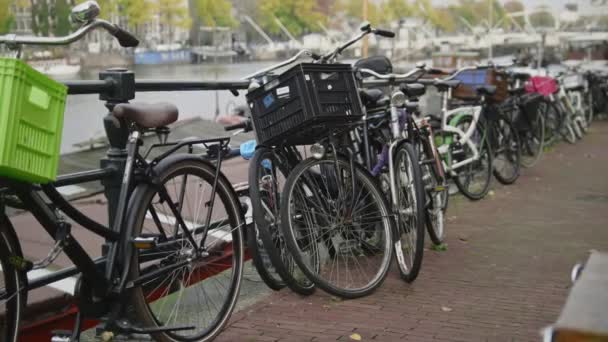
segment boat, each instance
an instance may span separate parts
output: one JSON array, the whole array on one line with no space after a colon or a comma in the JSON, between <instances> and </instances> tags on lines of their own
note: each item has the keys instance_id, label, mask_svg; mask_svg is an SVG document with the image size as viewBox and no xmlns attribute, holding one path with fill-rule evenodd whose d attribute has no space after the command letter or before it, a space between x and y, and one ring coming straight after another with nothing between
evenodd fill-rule
<instances>
[{"instance_id":1,"label":"boat","mask_svg":"<svg viewBox=\"0 0 608 342\"><path fill-rule=\"evenodd\" d=\"M73 64L69 63L67 59L63 58L58 59L29 60L28 63L35 69L40 72L52 77L71 77L76 76L80 72L81 68L80 64Z\"/></svg>"},{"instance_id":2,"label":"boat","mask_svg":"<svg viewBox=\"0 0 608 342\"><path fill-rule=\"evenodd\" d=\"M134 61L136 65L148 65L171 64L189 64L192 60L192 51L190 48L182 47L176 44L170 45L159 45L154 49L149 49L139 48L135 50Z\"/></svg>"}]
</instances>

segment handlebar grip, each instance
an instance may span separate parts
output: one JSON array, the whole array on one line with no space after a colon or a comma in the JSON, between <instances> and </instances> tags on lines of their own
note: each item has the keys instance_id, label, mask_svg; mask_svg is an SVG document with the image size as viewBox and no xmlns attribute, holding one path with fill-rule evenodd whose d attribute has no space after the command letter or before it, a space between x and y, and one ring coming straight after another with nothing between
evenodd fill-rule
<instances>
[{"instance_id":1,"label":"handlebar grip","mask_svg":"<svg viewBox=\"0 0 608 342\"><path fill-rule=\"evenodd\" d=\"M113 34L114 37L118 40L120 45L123 47L137 47L139 44L139 40L133 35L132 34L116 25L115 26L116 30Z\"/></svg>"},{"instance_id":2,"label":"handlebar grip","mask_svg":"<svg viewBox=\"0 0 608 342\"><path fill-rule=\"evenodd\" d=\"M231 131L241 129L245 130L247 132L252 130L251 120L248 119L240 123L232 125L228 125L224 127L225 131Z\"/></svg>"},{"instance_id":3,"label":"handlebar grip","mask_svg":"<svg viewBox=\"0 0 608 342\"><path fill-rule=\"evenodd\" d=\"M380 29L375 29L374 33L377 35L384 37L390 38L394 38L395 37L395 33L391 31Z\"/></svg>"},{"instance_id":4,"label":"handlebar grip","mask_svg":"<svg viewBox=\"0 0 608 342\"><path fill-rule=\"evenodd\" d=\"M435 75L440 75L444 73L443 70L435 68L428 68L427 71L428 74Z\"/></svg>"},{"instance_id":5,"label":"handlebar grip","mask_svg":"<svg viewBox=\"0 0 608 342\"><path fill-rule=\"evenodd\" d=\"M321 59L322 57L322 56L313 52L311 52L310 55L310 57L316 61Z\"/></svg>"}]
</instances>

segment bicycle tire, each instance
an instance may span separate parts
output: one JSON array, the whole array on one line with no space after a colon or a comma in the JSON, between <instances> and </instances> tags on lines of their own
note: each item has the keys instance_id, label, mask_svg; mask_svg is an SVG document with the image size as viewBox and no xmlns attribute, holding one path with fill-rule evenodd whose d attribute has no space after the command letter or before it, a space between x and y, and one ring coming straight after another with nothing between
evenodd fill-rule
<instances>
[{"instance_id":1,"label":"bicycle tire","mask_svg":"<svg viewBox=\"0 0 608 342\"><path fill-rule=\"evenodd\" d=\"M501 114L499 115L489 123L491 132L494 136L490 139L495 143L492 147L493 157L493 173L496 178L501 184L508 185L512 184L520 177L521 147L521 143L516 129L511 121ZM502 155L506 164L511 164L512 172L500 172L496 165Z\"/></svg>"},{"instance_id":2,"label":"bicycle tire","mask_svg":"<svg viewBox=\"0 0 608 342\"><path fill-rule=\"evenodd\" d=\"M530 168L537 164L541 158L543 153L545 142L545 127L544 116L540 113L537 112L534 120L531 124L532 127L528 130L520 131L520 139L522 147L522 153L521 164L523 167Z\"/></svg>"},{"instance_id":3,"label":"bicycle tire","mask_svg":"<svg viewBox=\"0 0 608 342\"><path fill-rule=\"evenodd\" d=\"M487 134L487 128L483 127L483 123L479 121L474 133L471 138L477 140L476 142L479 150L479 160L470 163L461 167L453 172L457 173L454 179L455 184L463 195L471 200L479 200L485 197L489 191L492 179L493 164L493 156ZM483 158L488 165L487 170L481 179L483 182L479 191L473 191L468 188L471 179L463 181L460 177L464 169L467 168L472 172L472 168L479 163L483 163ZM458 125L470 124L473 118L469 116L464 116L458 123ZM462 146L465 153L469 150L466 144ZM462 130L466 132L468 127L461 127Z\"/></svg>"},{"instance_id":4,"label":"bicycle tire","mask_svg":"<svg viewBox=\"0 0 608 342\"><path fill-rule=\"evenodd\" d=\"M293 291L301 295L307 296L315 292L315 284L303 275L293 259L284 241L283 234L280 228L280 199L283 189L279 189L280 182L284 181L289 166L279 160L276 154L270 148L262 147L257 149L249 164L249 174L250 194L252 201L253 214L260 238L274 268L284 283ZM272 202L267 196L263 196L260 190L260 177L262 173L273 178L265 182L266 187L271 186L275 195ZM271 222L274 215L275 221ZM265 197L269 199L264 201Z\"/></svg>"},{"instance_id":5,"label":"bicycle tire","mask_svg":"<svg viewBox=\"0 0 608 342\"><path fill-rule=\"evenodd\" d=\"M551 101L545 98L541 101L539 105L539 109L542 113L544 119L545 129L545 144L548 145L553 144L557 139L560 134L560 130L564 124L564 120L563 116L561 112L555 104Z\"/></svg>"},{"instance_id":6,"label":"bicycle tire","mask_svg":"<svg viewBox=\"0 0 608 342\"><path fill-rule=\"evenodd\" d=\"M425 223L425 193L423 185L418 155L412 145L407 142L402 142L394 152L393 166L395 174L395 191L398 191L397 200L394 204L393 211L396 215L399 240L395 242L396 257L402 279L408 282L413 282L417 277L421 267L424 251ZM411 248L414 248L413 254L405 256Z\"/></svg>"},{"instance_id":7,"label":"bicycle tire","mask_svg":"<svg viewBox=\"0 0 608 342\"><path fill-rule=\"evenodd\" d=\"M309 158L299 163L289 174L285 188L281 206L281 228L288 246L295 260L300 268L316 286L333 295L344 298L356 298L368 295L380 286L386 277L391 262L393 249L392 242L395 233L390 210L383 193L379 190L376 180L358 164L337 156L327 155L321 159ZM347 275L351 256L354 266L360 267L357 257L370 257L364 265L369 269L373 276L369 279L363 279L363 285L355 284L357 280L369 274ZM370 201L363 201L364 206L360 208L360 203L348 205L349 195L354 202L357 185L366 191L364 199L371 195ZM302 255L310 248L317 250L316 255L326 258L311 266ZM329 185L325 176L317 177L325 166L325 173L335 170L336 184ZM377 258L379 262L377 267L369 261L382 252L382 256ZM355 223L355 219L364 217L364 221ZM376 217L380 218L378 222L372 222ZM308 211L307 203L313 206ZM323 203L320 199L326 199L328 203ZM377 231L378 223L383 226ZM324 262L329 261L328 268ZM349 193L349 185L353 193ZM373 212L372 217L366 215ZM359 215L360 211L367 214ZM307 228L306 224L313 225Z\"/></svg>"},{"instance_id":8,"label":"bicycle tire","mask_svg":"<svg viewBox=\"0 0 608 342\"><path fill-rule=\"evenodd\" d=\"M0 264L1 268L0 273L0 294L7 299L0 301L0 341L7 342L19 342L19 328L21 321L22 312L26 304L27 293L25 289L27 285L24 272L18 270L14 265L14 257L22 261L21 249L11 224L7 217L3 215L0 219Z\"/></svg>"},{"instance_id":9,"label":"bicycle tire","mask_svg":"<svg viewBox=\"0 0 608 342\"><path fill-rule=\"evenodd\" d=\"M449 198L449 188L445 178L439 175L437 168L441 168L440 172L445 175L441 160L433 165L425 164L421 166L423 185L426 191L425 195L425 214L427 231L431 240L434 245L441 245L444 240L446 214ZM436 148L434 154L431 150L432 146L427 141L423 141L424 146L421 152L421 156L426 155L426 160L434 160L436 156L440 156Z\"/></svg>"},{"instance_id":10,"label":"bicycle tire","mask_svg":"<svg viewBox=\"0 0 608 342\"><path fill-rule=\"evenodd\" d=\"M239 201L231 185L222 173L216 178L216 170L214 166L198 157L190 155L175 155L165 159L155 167L156 183L152 185L144 183L136 187L130 200L127 223L134 228L134 238L143 234L162 236L167 235L164 227L159 227L157 221L174 229L173 235L165 237L166 249L152 250L149 254L174 267L186 263L183 267L177 268L167 275L159 274L142 285L132 287L129 297L134 316L143 326L160 327L166 324L171 327L185 325L176 322L179 314L175 309L171 309L166 323L162 313L164 306L171 303L188 305L183 318L192 325L195 318L201 319L202 314L207 315L212 309L217 309L217 315L211 314L206 326L194 335L181 335L182 331L166 331L151 334L155 340L165 342L182 341L209 341L216 337L227 323L236 304L240 288L244 266L243 219ZM164 207L171 199L166 195L171 187L167 183L174 179L183 183L173 184L173 188L192 192L179 197L185 201L192 196L197 196L198 204L208 209L211 202L216 213L227 214L226 219L217 219L208 227L196 220L206 218L207 214L192 209L190 205L180 205L180 215L189 214L183 221L191 233L200 234L201 241L195 240L197 245L201 243L204 231L208 230L202 255L194 254L196 249L176 225L178 219L167 216L175 212ZM134 282L142 275L151 274L161 266L139 264L140 254L143 262L146 251L135 250L131 259L129 281ZM221 304L210 303L222 289L228 289L225 298L221 299ZM208 184L211 190L216 181L215 197L203 200L208 188L201 188ZM143 233L145 223L155 223L158 233ZM193 286L199 286L203 295L196 293L196 297L189 292L183 300L185 291L192 291ZM228 285L217 286L223 276L229 281ZM154 200L158 197L163 207L156 209ZM160 315L152 311L160 307ZM172 247L177 247L174 254ZM175 318L171 324L175 310ZM202 305L201 298L205 300Z\"/></svg>"}]
</instances>

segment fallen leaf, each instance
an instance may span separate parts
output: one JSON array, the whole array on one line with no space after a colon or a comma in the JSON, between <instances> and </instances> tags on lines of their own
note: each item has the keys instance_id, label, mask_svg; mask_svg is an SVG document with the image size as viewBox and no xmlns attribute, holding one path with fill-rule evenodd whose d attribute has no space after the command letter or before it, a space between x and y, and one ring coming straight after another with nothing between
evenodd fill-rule
<instances>
[{"instance_id":1,"label":"fallen leaf","mask_svg":"<svg viewBox=\"0 0 608 342\"><path fill-rule=\"evenodd\" d=\"M432 245L431 248L432 250L442 252L447 250L447 244L443 243L444 244L436 245Z\"/></svg>"},{"instance_id":2,"label":"fallen leaf","mask_svg":"<svg viewBox=\"0 0 608 342\"><path fill-rule=\"evenodd\" d=\"M468 237L461 235L459 235L458 238L459 240L464 242L468 241Z\"/></svg>"},{"instance_id":3,"label":"fallen leaf","mask_svg":"<svg viewBox=\"0 0 608 342\"><path fill-rule=\"evenodd\" d=\"M356 341L360 341L362 340L361 335L357 334L358 333L354 333L350 335L350 339Z\"/></svg>"},{"instance_id":4,"label":"fallen leaf","mask_svg":"<svg viewBox=\"0 0 608 342\"><path fill-rule=\"evenodd\" d=\"M453 309L449 307L443 306L442 305L441 310L445 312L449 312L453 311Z\"/></svg>"},{"instance_id":5,"label":"fallen leaf","mask_svg":"<svg viewBox=\"0 0 608 342\"><path fill-rule=\"evenodd\" d=\"M495 194L494 190L490 190L488 193L489 196L494 196Z\"/></svg>"}]
</instances>

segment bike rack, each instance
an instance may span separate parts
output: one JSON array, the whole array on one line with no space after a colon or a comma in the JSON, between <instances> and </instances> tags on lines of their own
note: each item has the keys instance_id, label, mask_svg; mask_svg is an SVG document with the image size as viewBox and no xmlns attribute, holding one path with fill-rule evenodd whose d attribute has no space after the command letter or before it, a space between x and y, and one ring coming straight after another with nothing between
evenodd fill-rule
<instances>
[{"instance_id":1,"label":"bike rack","mask_svg":"<svg viewBox=\"0 0 608 342\"><path fill-rule=\"evenodd\" d=\"M104 118L104 125L110 146L105 158L100 161L102 168L110 168L122 173L126 158L126 152L125 148L128 135L128 130L126 122L122 121L116 126L116 118L110 114L114 106L120 103L126 103L134 98L136 92L175 91L195 91L228 90L237 96L238 90L247 89L250 81L185 81L163 80L136 80L133 72L123 68L112 68L99 73L99 80L73 81L64 82L70 95L99 94L101 100L106 101L105 105L109 112ZM53 331L64 330L71 331L74 325L78 309L75 303L75 297L66 298L62 305L52 304L56 308L62 312L51 312L43 318L32 318L21 327L20 340L25 341L50 341ZM108 199L108 203L117 203L121 184L121 176L116 180L108 178L103 181L105 188L105 194ZM99 320L84 320L83 325L83 331L92 328L99 324ZM116 208L112 206L108 206L109 223L113 221ZM229 251L220 261L224 260L229 261L233 253ZM197 281L201 281L214 274L206 274ZM245 252L245 260L250 259L249 253ZM105 243L102 247L104 254L107 249Z\"/></svg>"}]
</instances>

